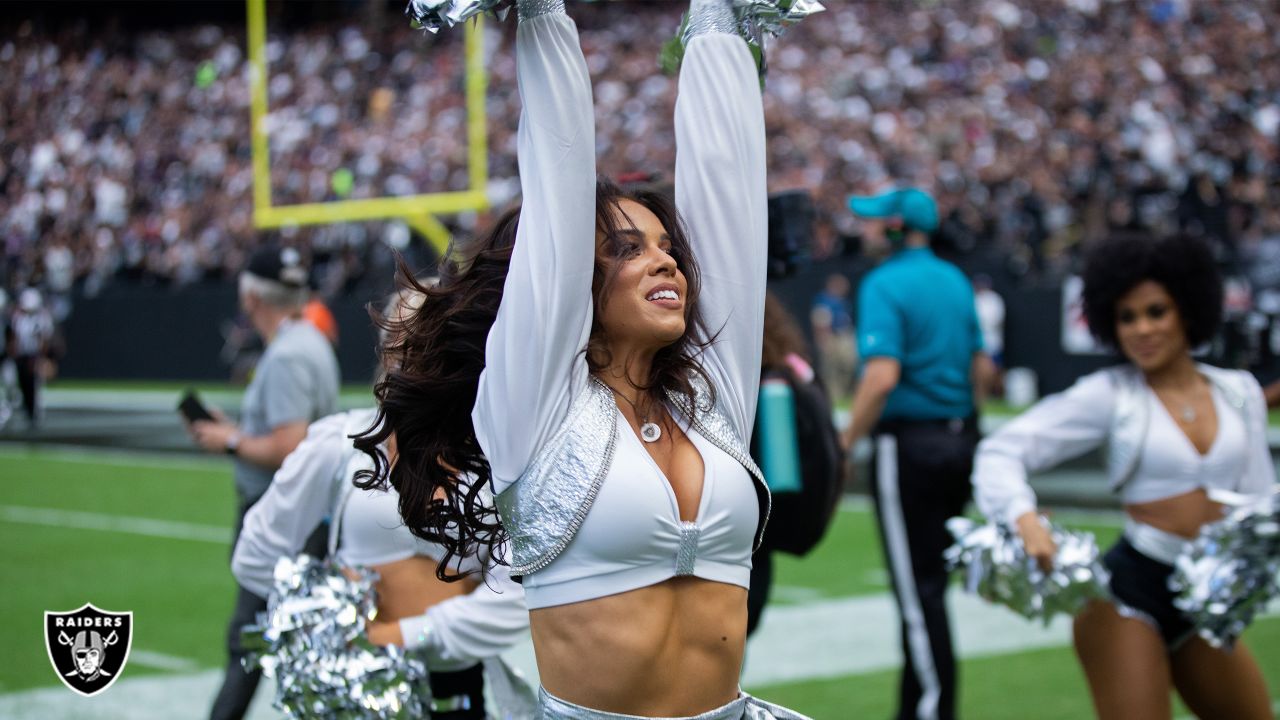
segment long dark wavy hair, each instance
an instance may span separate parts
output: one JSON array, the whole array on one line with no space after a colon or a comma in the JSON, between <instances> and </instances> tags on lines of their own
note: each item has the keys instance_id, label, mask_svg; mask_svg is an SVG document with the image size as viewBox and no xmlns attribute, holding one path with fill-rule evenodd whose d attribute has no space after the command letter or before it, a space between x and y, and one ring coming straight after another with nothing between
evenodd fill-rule
<instances>
[{"instance_id":1,"label":"long dark wavy hair","mask_svg":"<svg viewBox=\"0 0 1280 720\"><path fill-rule=\"evenodd\" d=\"M374 388L380 409L372 427L355 437L355 446L373 458L375 468L357 473L355 484L364 489L394 487L399 495L399 512L406 527L416 536L445 549L436 573L441 580L454 581L466 576L454 562L481 552L501 562L500 547L508 538L492 505L481 498L491 478L491 469L478 442L471 417L485 360L485 343L500 306L518 227L519 207L502 214L485 236L452 246L440 263L438 284L429 287L418 282L402 263L397 274L398 288L423 294L421 307L400 317L374 313L374 320L387 337L380 350L388 373ZM607 335L598 318L629 250L620 232L627 218L614 216L621 200L633 200L653 212L671 238L671 253L687 281L685 335L655 354L648 379L639 390L656 403L666 392L682 395L693 403L695 378L714 390L698 359L714 338L708 333L699 307L700 277L686 230L669 195L644 189L624 191L609 180L598 180L595 200L598 243L592 289L595 312L585 357L593 374L609 363ZM394 434L397 458L391 463L381 446Z\"/></svg>"}]
</instances>

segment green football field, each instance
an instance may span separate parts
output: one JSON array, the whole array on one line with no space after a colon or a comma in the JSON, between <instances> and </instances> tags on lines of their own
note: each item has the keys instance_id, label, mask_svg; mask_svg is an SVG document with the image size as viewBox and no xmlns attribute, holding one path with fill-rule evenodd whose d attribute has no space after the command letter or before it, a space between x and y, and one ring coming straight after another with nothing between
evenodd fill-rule
<instances>
[{"instance_id":1,"label":"green football field","mask_svg":"<svg viewBox=\"0 0 1280 720\"><path fill-rule=\"evenodd\" d=\"M4 652L0 659L0 709L6 694L58 685L44 648L43 611L70 611L89 601L102 609L134 612L134 646L123 679L180 677L221 666L223 633L235 589L227 565L233 510L230 465L223 459L0 448L0 567ZM961 661L961 711L968 718L1087 718L1091 714L1083 679L1068 646L1009 648ZM784 616L804 618L809 608L883 600L887 589L870 512L855 501L841 510L833 530L818 550L803 560L779 556L774 605L766 613L765 626ZM818 718L888 717L895 692L897 674L884 662L871 671L782 683L748 684L748 690ZM1274 697L1280 697L1280 616L1259 620L1246 637L1262 665ZM1104 544L1116 535L1119 516L1063 514L1059 518L1077 527L1093 529ZM207 699L175 696L174 707L203 706ZM1008 633L1029 632L1009 614ZM869 646L856 652L882 655L891 648ZM818 646L793 650L820 655L830 649ZM767 664L770 658L748 656L748 666ZM853 615L847 623L871 622Z\"/></svg>"}]
</instances>

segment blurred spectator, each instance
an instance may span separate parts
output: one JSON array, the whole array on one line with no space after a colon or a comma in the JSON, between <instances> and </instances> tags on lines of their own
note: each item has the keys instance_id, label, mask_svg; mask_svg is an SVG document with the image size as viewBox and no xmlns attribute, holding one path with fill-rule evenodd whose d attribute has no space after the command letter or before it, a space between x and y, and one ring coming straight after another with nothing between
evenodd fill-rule
<instances>
[{"instance_id":1,"label":"blurred spectator","mask_svg":"<svg viewBox=\"0 0 1280 720\"><path fill-rule=\"evenodd\" d=\"M54 324L50 312L45 308L40 292L33 288L26 288L19 295L18 306L10 320L11 346L9 351L16 366L18 382L29 429L37 427L44 414L39 395L44 381L51 370L51 345L54 334Z\"/></svg>"},{"instance_id":2,"label":"blurred spectator","mask_svg":"<svg viewBox=\"0 0 1280 720\"><path fill-rule=\"evenodd\" d=\"M815 296L810 315L812 331L819 358L819 366L823 383L833 397L845 397L852 389L852 379L857 363L856 343L849 296L851 288L849 280L842 274L831 274L827 279L824 289Z\"/></svg>"},{"instance_id":3,"label":"blurred spectator","mask_svg":"<svg viewBox=\"0 0 1280 720\"><path fill-rule=\"evenodd\" d=\"M991 277L979 273L973 279L976 309L983 338L983 344L987 353L998 366L1003 366L1004 326L1006 309L1003 299L992 287Z\"/></svg>"},{"instance_id":4,"label":"blurred spectator","mask_svg":"<svg viewBox=\"0 0 1280 720\"><path fill-rule=\"evenodd\" d=\"M1003 298L993 289L991 278L984 274L977 274L973 279L976 312L983 339L983 345L986 353L994 365L994 375L991 379L990 387L986 389L995 397L1003 396L1004 346L1006 308Z\"/></svg>"},{"instance_id":5,"label":"blurred spectator","mask_svg":"<svg viewBox=\"0 0 1280 720\"><path fill-rule=\"evenodd\" d=\"M841 207L847 190L870 191L888 176L937 189L944 232L963 251L998 250L1018 272L1064 273L1083 243L1115 226L1181 227L1215 238L1226 262L1261 209L1280 204L1277 131L1280 126L1280 5L1249 0L1202 2L1123 2L1095 0L978 0L963 3L903 2L834 3L819 20L800 24L772 46L765 100L771 174L781 188L813 191L823 235L852 235L856 228ZM74 274L96 288L111 277L180 283L235 275L253 243L247 71L243 27L206 25L155 32L102 33L87 23L55 33L40 32L38 22L8 19L0 54L0 155L0 283L13 288L44 281L45 244L64 241L72 251ZM461 32L426 35L394 22L372 30L353 16L349 25L325 23L268 35L272 202L283 204L458 190L468 185ZM594 85L601 172L614 175L672 168L674 80L654 74L657 49L679 22L679 3L617 2L576 12ZM326 269L324 293L385 264L388 242L403 231L386 222L299 229L290 241ZM517 188L514 149L518 98L511 92L487 97L492 201L505 204ZM494 87L514 81L511 24L489 23L486 38ZM463 232L475 224L470 214L451 220ZM815 250L833 252L842 244L824 241Z\"/></svg>"}]
</instances>

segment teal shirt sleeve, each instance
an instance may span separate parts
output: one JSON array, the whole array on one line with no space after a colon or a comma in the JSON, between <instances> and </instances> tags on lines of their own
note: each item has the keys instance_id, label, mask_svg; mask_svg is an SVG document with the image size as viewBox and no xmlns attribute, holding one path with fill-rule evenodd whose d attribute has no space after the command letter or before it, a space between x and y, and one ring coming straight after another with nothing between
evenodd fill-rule
<instances>
[{"instance_id":1,"label":"teal shirt sleeve","mask_svg":"<svg viewBox=\"0 0 1280 720\"><path fill-rule=\"evenodd\" d=\"M887 291L887 287L872 275L864 280L859 290L857 335L860 358L889 357L903 362L903 322L900 309Z\"/></svg>"},{"instance_id":2,"label":"teal shirt sleeve","mask_svg":"<svg viewBox=\"0 0 1280 720\"><path fill-rule=\"evenodd\" d=\"M976 308L976 293L973 292L972 285L969 285L970 310L969 315L969 328L972 339L972 352L975 354L986 350L985 341Z\"/></svg>"}]
</instances>

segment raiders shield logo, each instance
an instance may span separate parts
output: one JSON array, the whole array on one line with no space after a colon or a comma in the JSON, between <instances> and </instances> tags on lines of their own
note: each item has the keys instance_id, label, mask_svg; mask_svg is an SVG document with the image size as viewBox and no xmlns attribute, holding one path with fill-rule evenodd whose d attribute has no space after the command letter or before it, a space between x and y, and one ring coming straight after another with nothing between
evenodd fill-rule
<instances>
[{"instance_id":1,"label":"raiders shield logo","mask_svg":"<svg viewBox=\"0 0 1280 720\"><path fill-rule=\"evenodd\" d=\"M68 688L81 695L88 697L104 691L116 681L127 662L131 646L132 612L115 613L101 610L88 603L72 612L45 612L45 639L49 658L58 676Z\"/></svg>"}]
</instances>

